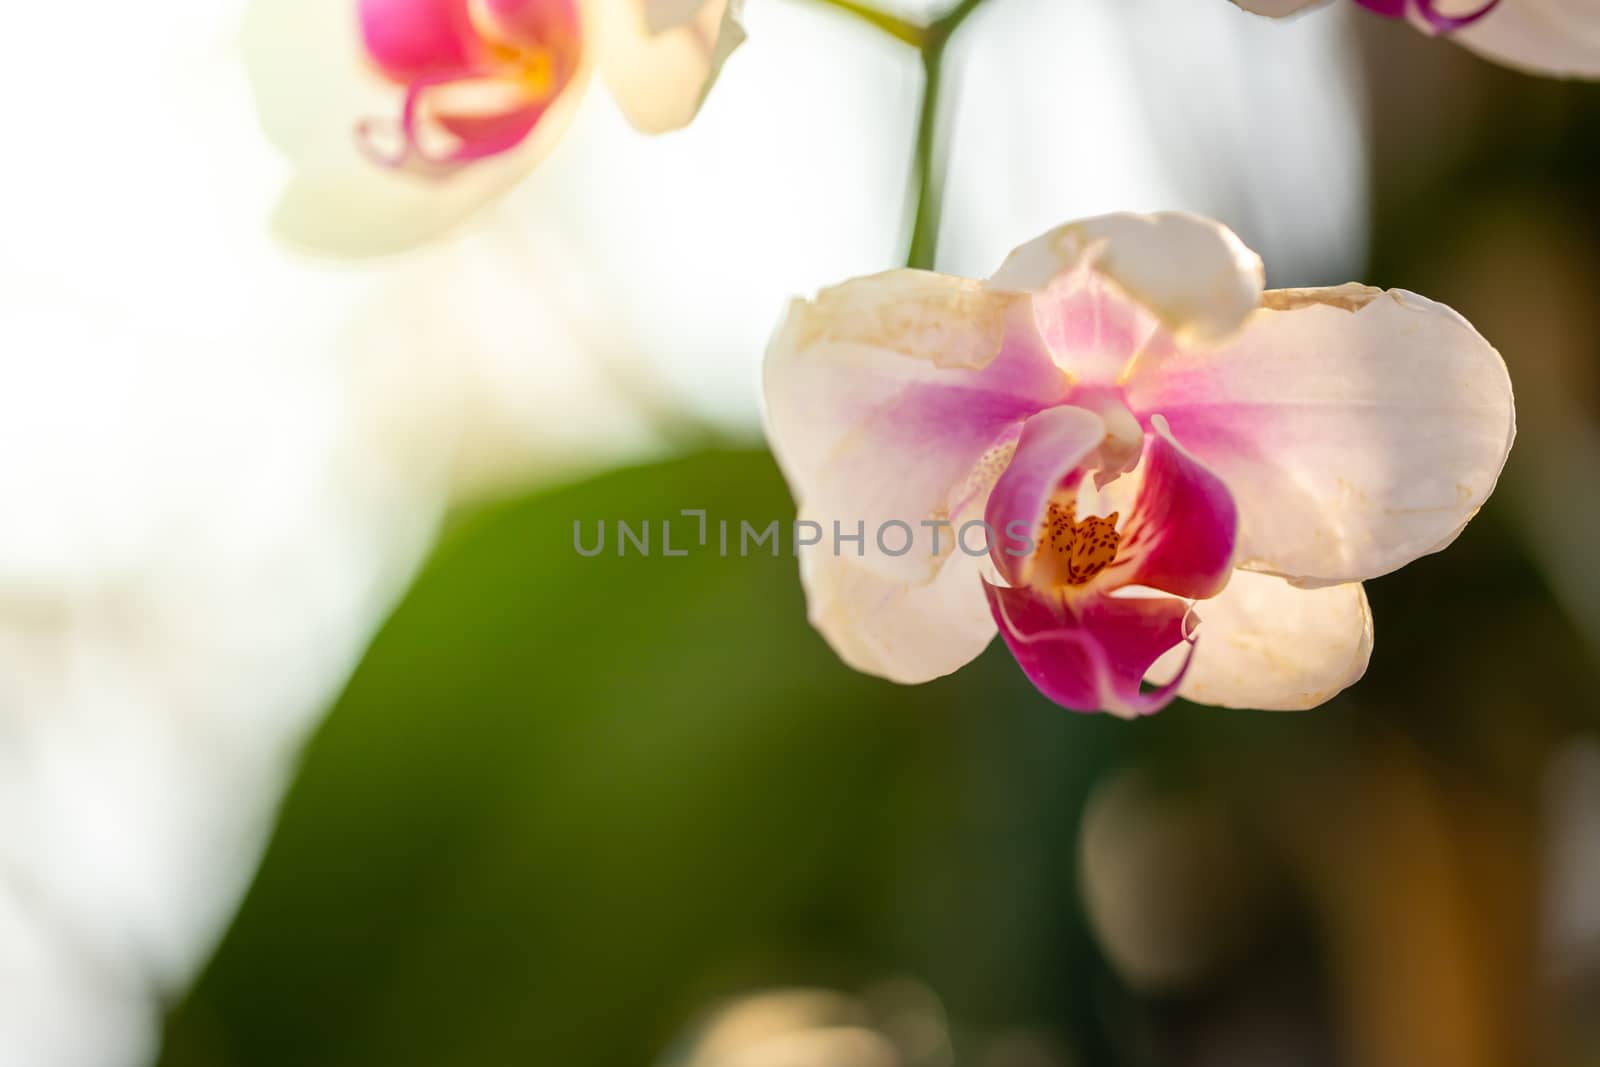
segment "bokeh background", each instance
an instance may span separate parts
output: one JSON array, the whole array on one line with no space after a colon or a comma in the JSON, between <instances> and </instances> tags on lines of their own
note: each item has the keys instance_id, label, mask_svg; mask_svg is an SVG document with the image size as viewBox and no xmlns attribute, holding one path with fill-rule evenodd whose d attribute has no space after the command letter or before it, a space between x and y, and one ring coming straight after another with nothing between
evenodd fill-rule
<instances>
[{"instance_id":1,"label":"bokeh background","mask_svg":"<svg viewBox=\"0 0 1600 1067\"><path fill-rule=\"evenodd\" d=\"M1525 78L1352 8L1271 25L1217 0L988 0L955 42L947 120L952 156L939 266L982 276L1012 247L1060 221L1105 210L1187 208L1222 218L1265 257L1274 286L1364 281L1419 290L1460 308L1505 354L1518 392L1520 436L1499 492L1453 548L1369 585L1379 636L1368 679L1319 711L1288 715L1177 706L1140 724L1062 712L1037 696L1000 648L956 676L913 690L852 674L807 627L792 558L578 558L571 523L672 517L683 507L763 523L793 510L760 437L756 368L785 299L904 258L917 57L817 2L749 0L750 38L691 130L645 140L596 91L558 152L516 195L447 242L358 266L304 260L271 245L263 224L285 167L257 132L237 48L238 3L98 1L11 11L0 297L0 1063L36 1067L526 1064L592 1067L1075 1067L1079 1065L1585 1065L1600 1062L1600 203L1600 87Z\"/></svg>"}]
</instances>

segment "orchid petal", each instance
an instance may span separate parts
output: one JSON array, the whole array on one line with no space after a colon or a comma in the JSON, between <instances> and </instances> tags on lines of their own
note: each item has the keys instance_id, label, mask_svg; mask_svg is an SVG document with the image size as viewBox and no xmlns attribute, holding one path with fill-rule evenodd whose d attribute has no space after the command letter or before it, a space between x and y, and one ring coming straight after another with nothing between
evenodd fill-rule
<instances>
[{"instance_id":1,"label":"orchid petal","mask_svg":"<svg viewBox=\"0 0 1600 1067\"><path fill-rule=\"evenodd\" d=\"M294 163L319 169L363 165L351 134L357 116L391 114L396 109L396 87L379 73L367 57L357 10L353 4L318 0L251 0L243 14L241 43L259 121L268 138Z\"/></svg>"},{"instance_id":2,"label":"orchid petal","mask_svg":"<svg viewBox=\"0 0 1600 1067\"><path fill-rule=\"evenodd\" d=\"M477 9L494 38L526 48L547 48L562 56L577 55L581 47L582 30L580 0L479 0Z\"/></svg>"},{"instance_id":3,"label":"orchid petal","mask_svg":"<svg viewBox=\"0 0 1600 1067\"><path fill-rule=\"evenodd\" d=\"M1116 386L1132 360L1163 326L1155 314L1130 297L1121 286L1085 261L1070 271L1056 276L1031 298L1037 329L1059 366L1080 385Z\"/></svg>"},{"instance_id":4,"label":"orchid petal","mask_svg":"<svg viewBox=\"0 0 1600 1067\"><path fill-rule=\"evenodd\" d=\"M1188 598L1209 598L1222 590L1232 574L1238 523L1237 511L1228 485L1175 441L1165 420L1157 415L1136 476L1139 483L1138 495L1123 529L1118 558L1102 573L1114 584L1145 586Z\"/></svg>"},{"instance_id":5,"label":"orchid petal","mask_svg":"<svg viewBox=\"0 0 1600 1067\"><path fill-rule=\"evenodd\" d=\"M1002 636L1027 676L1046 697L1073 711L1104 711L1129 718L1158 711L1175 697L1184 677L1185 665L1164 685L1146 692L1140 686L1148 670L1169 650L1193 643L1188 625L1189 607L1184 601L1173 598L1095 596L1084 600L1069 600L1028 587L998 587L983 581L993 616Z\"/></svg>"},{"instance_id":6,"label":"orchid petal","mask_svg":"<svg viewBox=\"0 0 1600 1067\"><path fill-rule=\"evenodd\" d=\"M1152 215L1113 214L1066 224L1014 250L989 282L996 289L1035 292L1046 290L1056 278L1087 266L1111 280L1183 342L1211 343L1232 335L1259 304L1264 275L1261 261L1226 226L1186 213L1161 213Z\"/></svg>"},{"instance_id":7,"label":"orchid petal","mask_svg":"<svg viewBox=\"0 0 1600 1067\"><path fill-rule=\"evenodd\" d=\"M1080 465L1095 453L1107 433L1105 423L1098 415L1080 408L1059 405L1031 417L1023 425L1013 458L990 491L984 519L997 534L991 544L991 557L998 571L1015 586L1025 585L1034 553L1016 556L1015 541L1006 535L1014 524L1021 524L1030 539L1037 533L1053 495L1081 475Z\"/></svg>"},{"instance_id":8,"label":"orchid petal","mask_svg":"<svg viewBox=\"0 0 1600 1067\"><path fill-rule=\"evenodd\" d=\"M479 48L469 12L469 0L355 0L365 54L389 78L402 83L429 76L472 68Z\"/></svg>"},{"instance_id":9,"label":"orchid petal","mask_svg":"<svg viewBox=\"0 0 1600 1067\"><path fill-rule=\"evenodd\" d=\"M1009 459L1021 421L1059 400L1065 382L1034 332L1024 303L969 282L921 271L896 271L852 281L824 292L813 302L796 301L773 338L764 366L769 436L801 511L820 523L831 537L835 521L846 534L864 527L867 542L864 563L884 576L910 582L930 581L953 536L947 528L939 553L931 545L940 532L921 523L954 520L969 510L981 515L988 488ZM875 551L874 532L892 520L912 526L916 545L898 558Z\"/></svg>"},{"instance_id":10,"label":"orchid petal","mask_svg":"<svg viewBox=\"0 0 1600 1067\"><path fill-rule=\"evenodd\" d=\"M698 112L728 57L746 39L741 19L744 0L704 0L692 5L680 0L590 0L588 11L599 44L601 73L622 111L638 130L655 133L684 127Z\"/></svg>"},{"instance_id":11,"label":"orchid petal","mask_svg":"<svg viewBox=\"0 0 1600 1067\"><path fill-rule=\"evenodd\" d=\"M549 152L569 124L589 71L581 59L553 100L480 111L455 106L429 109L440 129L460 143L439 152L439 173L426 176L397 169L408 148L402 126L406 116L422 105L421 93L445 92L435 81L470 87L470 71L441 71L416 81L409 112L401 110L406 91L383 77L368 54L356 5L325 0L251 0L244 17L243 46L261 127L296 167L274 212L273 229L282 240L311 252L367 257L402 251L452 228L513 187ZM410 63L427 65L427 45L445 48L422 17L380 42L387 62L398 73ZM420 11L427 7L416 0L368 0L370 13L383 4ZM379 136L393 135L393 147L378 147Z\"/></svg>"},{"instance_id":12,"label":"orchid petal","mask_svg":"<svg viewBox=\"0 0 1600 1067\"><path fill-rule=\"evenodd\" d=\"M1332 0L1232 0L1236 5L1244 10L1255 14L1278 18L1290 16L1310 9L1328 4Z\"/></svg>"},{"instance_id":13,"label":"orchid petal","mask_svg":"<svg viewBox=\"0 0 1600 1067\"><path fill-rule=\"evenodd\" d=\"M1362 585L1352 583L1301 590L1277 577L1239 571L1222 593L1195 606L1199 621L1192 661L1178 691L1184 699L1210 705L1268 710L1300 710L1318 706L1363 677L1373 648L1372 619Z\"/></svg>"},{"instance_id":14,"label":"orchid petal","mask_svg":"<svg viewBox=\"0 0 1600 1067\"><path fill-rule=\"evenodd\" d=\"M854 669L904 684L917 684L954 672L978 656L994 637L995 627L980 581L981 559L957 551L943 560L933 580L920 584L910 584L881 577L850 556L834 554L831 544L820 544L800 550L801 579L807 595L809 620L841 658Z\"/></svg>"},{"instance_id":15,"label":"orchid petal","mask_svg":"<svg viewBox=\"0 0 1600 1067\"><path fill-rule=\"evenodd\" d=\"M1500 355L1461 317L1443 305L1406 292L1345 286L1332 289L1275 292L1236 340L1213 350L1189 351L1170 345L1142 356L1126 390L1134 411L1165 414L1175 438L1224 480L1240 506L1239 566L1314 585L1353 581L1384 574L1449 544L1491 493L1515 435L1510 381Z\"/></svg>"},{"instance_id":16,"label":"orchid petal","mask_svg":"<svg viewBox=\"0 0 1600 1067\"><path fill-rule=\"evenodd\" d=\"M1533 73L1559 77L1600 78L1600 5L1559 0L1504 0L1489 15L1452 33L1451 38L1488 59Z\"/></svg>"},{"instance_id":17,"label":"orchid petal","mask_svg":"<svg viewBox=\"0 0 1600 1067\"><path fill-rule=\"evenodd\" d=\"M472 163L434 181L385 167L352 150L353 160L341 166L304 169L292 177L275 210L272 227L279 239L308 251L345 256L371 256L398 253L446 232L499 198L516 184L549 152L566 128L581 94L570 85L538 118L536 123L513 149ZM493 135L504 130L486 129L477 132Z\"/></svg>"},{"instance_id":18,"label":"orchid petal","mask_svg":"<svg viewBox=\"0 0 1600 1067\"><path fill-rule=\"evenodd\" d=\"M1475 24L1496 10L1503 0L1476 0L1477 6L1462 10L1459 3L1450 3L1455 12L1440 11L1440 0L1410 0L1409 10L1405 0L1356 0L1361 4L1381 13L1409 17L1414 24L1430 35L1453 33Z\"/></svg>"}]
</instances>

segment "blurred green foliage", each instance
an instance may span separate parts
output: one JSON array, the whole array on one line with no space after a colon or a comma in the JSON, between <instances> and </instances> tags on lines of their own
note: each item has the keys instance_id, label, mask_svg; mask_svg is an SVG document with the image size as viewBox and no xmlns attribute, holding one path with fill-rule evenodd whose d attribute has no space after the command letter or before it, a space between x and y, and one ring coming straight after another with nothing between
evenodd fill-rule
<instances>
[{"instance_id":1,"label":"blurred green foliage","mask_svg":"<svg viewBox=\"0 0 1600 1067\"><path fill-rule=\"evenodd\" d=\"M894 974L925 980L966 1025L1032 1024L1065 1035L1090 1062L1112 1061L1118 985L1094 947L1077 902L1077 830L1086 792L1110 769L1137 756L1220 782L1328 764L1350 748L1352 704L1344 700L1310 716L1277 716L1178 706L1139 724L1063 712L1036 696L999 644L960 674L917 689L895 686L846 669L807 624L793 557L720 558L713 548L674 557L575 553L573 520L660 524L688 506L759 525L793 513L779 474L765 453L713 451L499 504L462 520L380 634L308 750L258 877L214 961L169 1021L166 1067L494 1064L647 1065L713 1000L757 989L811 983L849 989ZM1358 699L1397 696L1402 730L1442 721L1410 698L1480 683L1454 669L1463 650L1496 673L1551 665L1526 659L1561 625L1525 569L1506 569L1498 525L1480 522L1461 547L1376 586L1380 656ZM1486 631L1473 606L1491 598L1500 624ZM1507 626L1529 642L1506 644Z\"/></svg>"},{"instance_id":2,"label":"blurred green foliage","mask_svg":"<svg viewBox=\"0 0 1600 1067\"><path fill-rule=\"evenodd\" d=\"M1008 1013L1069 977L1059 952L1089 953L1072 900L1070 834L1089 770L1124 742L1114 721L1066 715L1037 698L999 648L963 675L921 688L898 687L845 669L806 623L793 557L719 558L713 548L676 558L575 554L572 521L659 520L702 506L716 519L766 521L793 513L779 474L765 454L718 451L496 506L460 524L382 632L309 749L259 876L220 952L170 1027L165 1064L646 1064L711 997L800 980L848 985L894 974L917 973L976 1012Z\"/></svg>"}]
</instances>

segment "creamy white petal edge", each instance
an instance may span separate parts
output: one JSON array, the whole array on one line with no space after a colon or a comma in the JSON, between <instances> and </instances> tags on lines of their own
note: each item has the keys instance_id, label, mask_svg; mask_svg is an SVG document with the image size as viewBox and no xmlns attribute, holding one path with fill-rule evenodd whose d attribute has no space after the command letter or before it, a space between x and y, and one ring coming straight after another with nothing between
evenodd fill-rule
<instances>
[{"instance_id":1,"label":"creamy white petal edge","mask_svg":"<svg viewBox=\"0 0 1600 1067\"><path fill-rule=\"evenodd\" d=\"M1446 306L1405 291L1349 285L1328 289L1271 292L1239 336L1218 348L1200 351L1172 350L1142 358L1127 389L1134 410L1163 413L1180 441L1225 479L1240 506L1239 567L1286 576L1308 586L1373 578L1450 544L1489 496L1508 457L1516 426L1511 383L1500 355L1467 321Z\"/></svg>"},{"instance_id":2,"label":"creamy white petal edge","mask_svg":"<svg viewBox=\"0 0 1600 1067\"><path fill-rule=\"evenodd\" d=\"M1195 611L1200 621L1193 660L1178 693L1182 698L1207 705L1268 710L1304 710L1323 703L1364 676L1373 646L1373 622L1364 591L1359 582L1304 590L1273 576L1236 571L1225 590L1215 598L1196 602Z\"/></svg>"},{"instance_id":3,"label":"creamy white petal edge","mask_svg":"<svg viewBox=\"0 0 1600 1067\"><path fill-rule=\"evenodd\" d=\"M1458 42L1489 59L1536 74L1583 78L1600 78L1600 4L1592 0L1504 0L1488 17L1451 35Z\"/></svg>"},{"instance_id":4,"label":"creamy white petal edge","mask_svg":"<svg viewBox=\"0 0 1600 1067\"><path fill-rule=\"evenodd\" d=\"M959 553L949 556L932 581L915 585L879 576L849 557L834 555L829 544L801 550L801 579L807 593L809 620L841 658L854 669L904 684L916 684L952 673L979 656L997 632L980 580L984 561Z\"/></svg>"},{"instance_id":5,"label":"creamy white petal edge","mask_svg":"<svg viewBox=\"0 0 1600 1067\"><path fill-rule=\"evenodd\" d=\"M1272 17L1284 17L1328 4L1333 0L1233 0L1237 7L1252 13Z\"/></svg>"},{"instance_id":6,"label":"creamy white petal edge","mask_svg":"<svg viewBox=\"0 0 1600 1067\"><path fill-rule=\"evenodd\" d=\"M1209 344L1232 335L1259 305L1264 284L1262 260L1223 225L1193 214L1175 212L1146 215L1124 213L1101 216L1063 225L1014 250L989 281L992 288L1033 293L1044 289L1054 278L1086 262L1150 312L1180 341Z\"/></svg>"},{"instance_id":7,"label":"creamy white petal edge","mask_svg":"<svg viewBox=\"0 0 1600 1067\"><path fill-rule=\"evenodd\" d=\"M584 10L595 33L600 73L627 119L639 130L655 133L684 127L698 112L727 58L746 39L742 22L743 0L702 0L698 4L684 0L587 0Z\"/></svg>"},{"instance_id":8,"label":"creamy white petal edge","mask_svg":"<svg viewBox=\"0 0 1600 1067\"><path fill-rule=\"evenodd\" d=\"M830 532L835 520L848 530L863 522L868 533L868 554L861 564L887 577L915 583L931 581L947 549L933 552L933 532L919 523L952 518L968 495L961 492L1008 423L1017 425L1059 389L1059 374L1040 349L1032 364L1015 358L1022 372L1011 376L997 360L1009 322L1025 321L1027 309L1015 296L989 292L976 282L922 271L900 270L853 280L820 293L814 301L794 301L769 346L763 369L768 437L800 510ZM872 550L872 531L895 519L913 525L917 547L896 558Z\"/></svg>"}]
</instances>

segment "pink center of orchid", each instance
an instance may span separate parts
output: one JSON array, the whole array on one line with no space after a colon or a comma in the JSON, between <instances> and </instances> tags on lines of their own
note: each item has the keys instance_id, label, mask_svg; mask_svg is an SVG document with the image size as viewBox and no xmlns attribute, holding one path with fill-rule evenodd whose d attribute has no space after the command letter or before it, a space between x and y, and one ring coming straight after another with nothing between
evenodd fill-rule
<instances>
[{"instance_id":1,"label":"pink center of orchid","mask_svg":"<svg viewBox=\"0 0 1600 1067\"><path fill-rule=\"evenodd\" d=\"M1236 509L1228 489L1215 474L1180 447L1160 414L1148 415L1148 429L1141 428L1132 412L1094 389L1074 389L1063 403L1025 419L1010 462L995 482L985 506L985 520L992 529L1007 531L1007 545L993 542L990 557L1001 583L983 580L993 616L1003 638L1028 676L1046 695L1065 707L1137 715L1156 710L1172 699L1183 674L1151 690L1142 685L1147 671L1169 650L1186 645L1184 669L1196 638L1189 602L1217 595L1231 577L1238 526ZM1078 518L1093 499L1124 500L1126 522L1120 510ZM1012 545L1030 530L1034 534L1026 553Z\"/></svg>"},{"instance_id":2,"label":"pink center of orchid","mask_svg":"<svg viewBox=\"0 0 1600 1067\"><path fill-rule=\"evenodd\" d=\"M1105 517L1091 516L1081 521L1076 520L1076 502L1070 500L1064 503L1052 501L1049 505L1038 539L1034 563L1029 576L1030 584L1044 589L1085 585L1112 563L1116 556L1122 537L1115 527L1120 513L1114 512Z\"/></svg>"},{"instance_id":3,"label":"pink center of orchid","mask_svg":"<svg viewBox=\"0 0 1600 1067\"><path fill-rule=\"evenodd\" d=\"M367 156L380 165L439 178L469 164L509 152L525 142L577 71L581 52L581 26L576 0L356 0L361 36L369 60L383 77L405 89L398 119L364 119L356 125L356 139Z\"/></svg>"},{"instance_id":4,"label":"pink center of orchid","mask_svg":"<svg viewBox=\"0 0 1600 1067\"><path fill-rule=\"evenodd\" d=\"M1440 10L1445 6L1463 7L1463 4L1446 5L1437 0L1354 0L1361 6L1385 17L1404 18L1414 14L1431 30L1436 33L1451 32L1468 26L1489 14L1498 6L1501 0L1488 0L1454 14Z\"/></svg>"}]
</instances>

